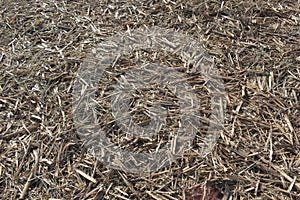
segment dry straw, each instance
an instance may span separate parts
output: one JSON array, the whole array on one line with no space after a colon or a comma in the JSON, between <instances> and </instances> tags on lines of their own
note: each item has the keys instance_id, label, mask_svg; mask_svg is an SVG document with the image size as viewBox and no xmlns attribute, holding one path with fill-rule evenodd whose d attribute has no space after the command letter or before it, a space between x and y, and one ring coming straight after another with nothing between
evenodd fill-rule
<instances>
[{"instance_id":1,"label":"dry straw","mask_svg":"<svg viewBox=\"0 0 300 200\"><path fill-rule=\"evenodd\" d=\"M0 6L0 181L0 199L188 199L299 199L300 187L300 118L300 48L300 8L297 1L240 1L236 0L222 1L205 0L201 1L156 1L152 0L140 1L55 1L49 0L28 2L29 1L1 1ZM227 105L224 130L212 152L204 158L199 157L199 150L207 131L208 120L211 112L209 91L202 76L193 74L185 60L169 52L140 50L126 56L121 56L114 66L115 71L106 77L107 83L99 84L99 90L107 94L112 90L108 82L115 83L116 79L113 75L149 62L161 63L186 75L198 95L201 114L200 120L203 125L197 134L192 147L170 166L155 172L141 176L107 168L88 152L74 129L72 109L72 86L77 70L87 56L97 44L120 32L154 25L185 33L202 44L213 60L225 84ZM147 118L142 107L149 101L165 101L170 113L165 131L171 133L178 128L178 106L172 93L157 88L149 91L145 90L138 94L132 105L133 117L138 123L147 123ZM107 116L102 121L111 140L125 149L143 152L149 152L168 141L169 137L162 137L152 141L131 138L115 131L114 122L109 112L110 101L102 101L98 110L99 114Z\"/></svg>"}]
</instances>

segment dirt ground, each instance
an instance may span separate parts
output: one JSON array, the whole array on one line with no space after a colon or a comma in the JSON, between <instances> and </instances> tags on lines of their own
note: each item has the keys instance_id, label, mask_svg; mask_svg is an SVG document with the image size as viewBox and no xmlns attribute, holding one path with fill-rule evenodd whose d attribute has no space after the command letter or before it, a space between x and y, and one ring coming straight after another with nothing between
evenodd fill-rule
<instances>
[{"instance_id":1,"label":"dirt ground","mask_svg":"<svg viewBox=\"0 0 300 200\"><path fill-rule=\"evenodd\" d=\"M0 1L0 195L0 199L162 199L188 199L300 199L300 4L293 0L245 1L231 0L225 1L205 0L201 1L165 0L145 0L141 1L127 0L74 0L66 1L45 0L39 1ZM81 138L77 135L73 120L72 105L72 93L74 80L79 67L98 44L115 34L140 28L154 26L160 27L183 33L199 42L213 60L224 83L226 103L224 129L212 151L204 158L198 157L201 141L200 133L205 134L208 130L206 124L198 134L191 148L172 164L154 172L139 175L109 168L89 152ZM120 67L120 71L111 74L118 74L134 65L149 62L163 63L172 68L181 68L184 74L188 66L185 62L169 52L154 52L142 50L121 57L115 65ZM134 146L123 136L113 131L108 133L111 140L130 149L140 148L145 152L157 147L157 142L166 142L166 138L143 142L139 140ZM210 115L209 98L202 79L194 76L189 81L198 84L203 110L203 119L208 119ZM165 132L172 132L178 124L175 116L179 114L174 111L174 118L170 117L170 128ZM104 127L109 123L108 108L103 106L102 115L108 117L101 121ZM106 88L110 83L103 82L99 89ZM137 121L143 117L136 114Z\"/></svg>"}]
</instances>

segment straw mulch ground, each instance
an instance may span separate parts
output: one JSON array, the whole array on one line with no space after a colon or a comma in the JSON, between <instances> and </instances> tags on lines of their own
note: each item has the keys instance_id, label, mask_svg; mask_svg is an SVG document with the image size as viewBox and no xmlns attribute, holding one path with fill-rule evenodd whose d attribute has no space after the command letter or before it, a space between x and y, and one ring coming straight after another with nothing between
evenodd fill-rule
<instances>
[{"instance_id":1,"label":"straw mulch ground","mask_svg":"<svg viewBox=\"0 0 300 200\"><path fill-rule=\"evenodd\" d=\"M163 0L127 1L84 1L80 0L68 1L45 0L41 1L9 1L0 2L0 185L0 199L181 199L300 199L300 29L300 7L296 0L290 1L241 1L237 0L221 1L206 0L176 1ZM74 129L72 110L72 86L76 72L87 55L97 44L116 33L145 26L149 27L153 25L180 31L201 42L219 69L225 85L227 106L225 128L211 154L201 160L197 155L199 147L197 140L192 149L170 166L153 173L144 175L137 175L107 168L87 151ZM124 67L151 59L152 52L141 52L122 58L119 65L123 63ZM157 62L166 62L171 67L185 66L181 60L165 52L158 52ZM209 96L204 96L203 102L209 102ZM202 116L209 116L209 112Z\"/></svg>"}]
</instances>

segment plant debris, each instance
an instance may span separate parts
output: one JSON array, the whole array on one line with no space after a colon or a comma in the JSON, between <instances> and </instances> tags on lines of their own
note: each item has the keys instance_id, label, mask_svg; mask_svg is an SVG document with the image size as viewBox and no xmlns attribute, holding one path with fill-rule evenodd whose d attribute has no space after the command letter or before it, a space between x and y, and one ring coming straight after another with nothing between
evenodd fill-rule
<instances>
[{"instance_id":1,"label":"plant debris","mask_svg":"<svg viewBox=\"0 0 300 200\"><path fill-rule=\"evenodd\" d=\"M33 1L0 1L0 178L0 199L188 199L271 199L300 199L300 29L300 5L295 1L257 1L239 1L235 0L219 1L148 0L144 1L126 0L57 1L53 0ZM153 51L145 49L121 56L112 68L105 82L99 84L99 90L108 96L111 89L109 84L115 84L120 74L127 70L148 62L161 63L182 73L190 76L188 80L198 94L203 126L195 138L193 146L171 165L154 172L142 175L126 173L120 170L107 168L103 163L92 156L76 132L73 121L72 104L72 88L77 71L83 62L99 43L118 33L151 26L162 27L188 35L199 42L211 57L219 71L226 90L226 104L224 128L212 152L204 158L198 157L202 144L202 136L208 133L207 120L210 115L210 97L202 76L193 76L187 73L189 67L185 61L168 52ZM178 106L175 95L160 86L139 91L130 105L135 123L149 124L149 118L146 114L148 102L163 101L171 113L163 130L164 136L153 139L144 139L128 138L126 134L116 131L108 102L102 100L98 111L100 116L104 116L101 126L108 132L108 137L122 148L139 152L155 151L160 141L164 144L178 127Z\"/></svg>"}]
</instances>

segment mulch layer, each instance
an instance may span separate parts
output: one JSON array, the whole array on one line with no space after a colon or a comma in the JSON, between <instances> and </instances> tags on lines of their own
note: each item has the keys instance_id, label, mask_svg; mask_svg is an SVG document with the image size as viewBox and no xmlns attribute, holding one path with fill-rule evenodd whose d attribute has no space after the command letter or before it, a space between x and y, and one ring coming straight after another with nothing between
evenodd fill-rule
<instances>
[{"instance_id":1,"label":"mulch layer","mask_svg":"<svg viewBox=\"0 0 300 200\"><path fill-rule=\"evenodd\" d=\"M201 1L165 0L146 0L142 1L128 0L71 0L57 1L53 0L31 1L17 0L0 1L0 195L0 199L158 199L167 200L188 199L300 199L300 4L295 1L272 0L266 1L251 0L247 1L231 0L225 1L205 0ZM211 152L204 157L199 156L204 135L208 132L208 121L210 114L210 97L203 78L194 76L188 80L193 83L200 100L202 127L197 134L191 148L172 164L150 173L136 174L110 168L91 154L77 133L73 120L72 97L73 86L78 69L98 44L119 33L152 26L161 27L185 34L201 44L216 66L224 83L226 104L224 124L224 128ZM144 49L120 56L110 73L110 78L99 84L99 93L109 96L111 90L109 86L117 82L118 76L135 66L151 62L163 64L188 76L189 65L171 52ZM140 152L151 152L168 141L169 137L159 136L151 139L139 140L135 138L129 138L113 125L113 116L109 112L109 103L98 99L100 105L98 110L102 126L110 139L124 149ZM147 102L166 101L170 114L167 125L163 130L163 134L172 133L179 127L178 121L180 113L173 94L158 87L136 93L135 99L131 106L133 118L137 123L147 123L146 111L142 109Z\"/></svg>"}]
</instances>

